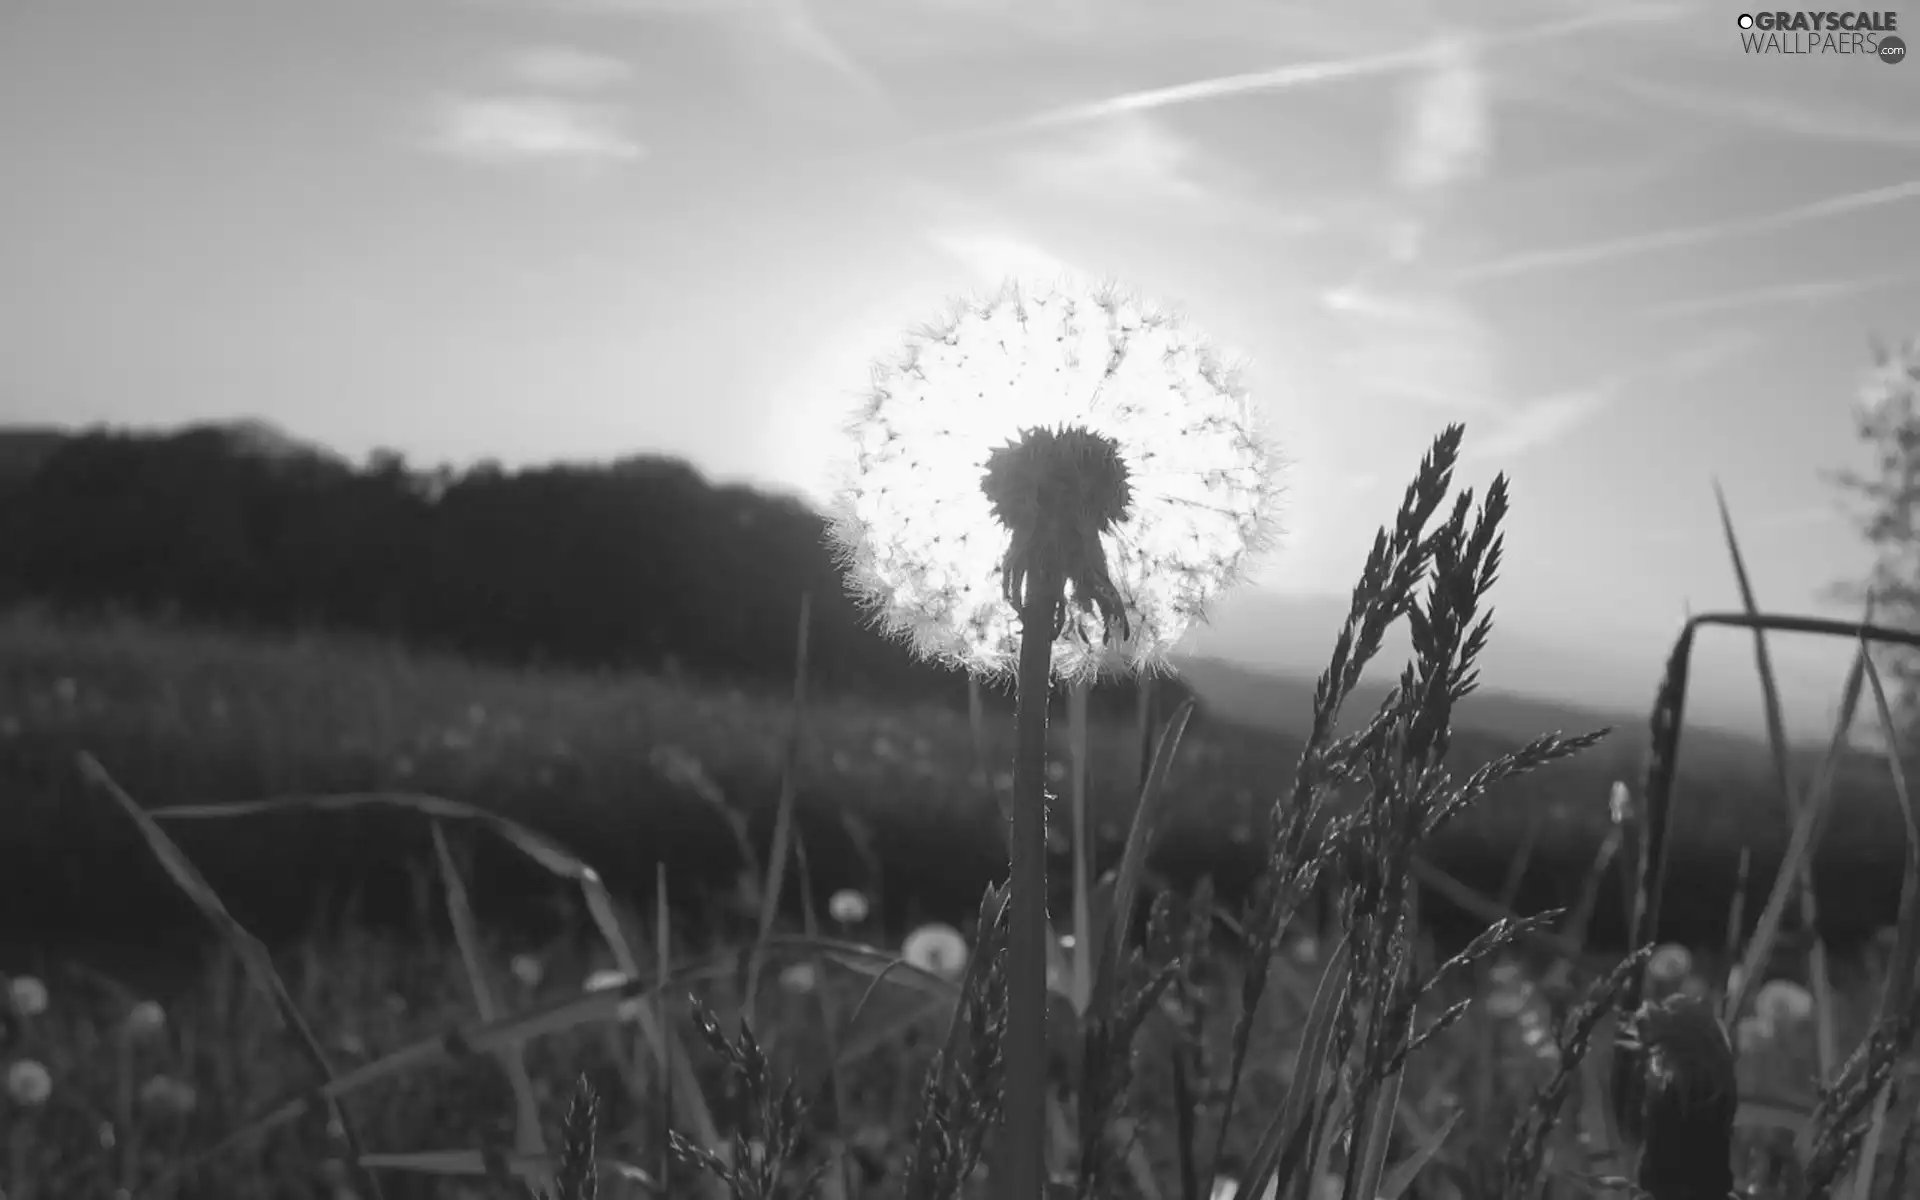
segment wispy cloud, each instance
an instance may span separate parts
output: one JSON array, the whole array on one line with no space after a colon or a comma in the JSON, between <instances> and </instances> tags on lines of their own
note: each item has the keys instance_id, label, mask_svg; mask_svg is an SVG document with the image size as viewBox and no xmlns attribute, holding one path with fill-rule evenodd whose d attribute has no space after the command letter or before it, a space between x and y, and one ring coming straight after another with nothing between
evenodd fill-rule
<instances>
[{"instance_id":1,"label":"wispy cloud","mask_svg":"<svg viewBox=\"0 0 1920 1200\"><path fill-rule=\"evenodd\" d=\"M1920 272L1911 271L1845 279L1807 280L1729 291L1657 304L1637 311L1642 318L1657 320L1718 314L1768 307L1808 307L1919 281Z\"/></svg>"},{"instance_id":2,"label":"wispy cloud","mask_svg":"<svg viewBox=\"0 0 1920 1200\"><path fill-rule=\"evenodd\" d=\"M432 111L428 148L452 157L493 164L609 164L635 161L645 156L646 148L630 133L628 113L618 107L534 94L444 97Z\"/></svg>"},{"instance_id":3,"label":"wispy cloud","mask_svg":"<svg viewBox=\"0 0 1920 1200\"><path fill-rule=\"evenodd\" d=\"M1098 101L1056 108L1014 121L942 136L941 140L962 140L1098 121L1124 113L1145 111L1255 93L1279 92L1317 85L1429 68L1433 60L1432 42L1424 40L1415 45L1395 50L1302 63L1261 71L1231 74L1172 86L1124 93ZM1630 5L1602 14L1577 17L1512 31L1462 33L1461 38L1485 49L1554 40L1605 28L1670 19L1676 14L1672 5Z\"/></svg>"},{"instance_id":4,"label":"wispy cloud","mask_svg":"<svg viewBox=\"0 0 1920 1200\"><path fill-rule=\"evenodd\" d=\"M928 243L968 269L980 283L992 288L1010 279L1030 280L1058 278L1079 273L1065 262L1039 246L1020 238L1004 234L944 230L928 233Z\"/></svg>"},{"instance_id":5,"label":"wispy cloud","mask_svg":"<svg viewBox=\"0 0 1920 1200\"><path fill-rule=\"evenodd\" d=\"M1473 456L1512 457L1561 440L1622 399L1631 387L1655 380L1674 382L1703 374L1754 347L1758 336L1746 330L1726 330L1695 340L1639 368L1614 372L1595 380L1503 408L1492 432L1469 448Z\"/></svg>"},{"instance_id":6,"label":"wispy cloud","mask_svg":"<svg viewBox=\"0 0 1920 1200\"><path fill-rule=\"evenodd\" d=\"M1494 429L1491 435L1479 438L1471 447L1475 457L1511 457L1561 439L1615 401L1626 383L1626 377L1622 375L1604 379L1588 385L1536 399L1514 407Z\"/></svg>"},{"instance_id":7,"label":"wispy cloud","mask_svg":"<svg viewBox=\"0 0 1920 1200\"><path fill-rule=\"evenodd\" d=\"M1345 346L1339 356L1341 374L1365 394L1445 408L1478 411L1497 403L1496 341L1485 323L1455 297L1439 293L1407 290L1393 293L1351 286L1325 294L1322 304L1334 314Z\"/></svg>"},{"instance_id":8,"label":"wispy cloud","mask_svg":"<svg viewBox=\"0 0 1920 1200\"><path fill-rule=\"evenodd\" d=\"M825 67L860 90L877 98L886 94L882 85L845 43L824 25L809 0L532 0L550 11L592 16L646 18L670 17L708 20L737 38L771 42Z\"/></svg>"},{"instance_id":9,"label":"wispy cloud","mask_svg":"<svg viewBox=\"0 0 1920 1200\"><path fill-rule=\"evenodd\" d=\"M522 84L541 89L591 91L611 87L623 82L632 75L631 65L617 58L561 45L528 47L511 54L508 65L509 73Z\"/></svg>"},{"instance_id":10,"label":"wispy cloud","mask_svg":"<svg viewBox=\"0 0 1920 1200\"><path fill-rule=\"evenodd\" d=\"M1145 113L1134 113L1097 125L1069 141L1015 154L1014 168L1026 182L1053 190L1110 198L1192 201L1204 200L1210 191L1191 176L1189 169L1194 157L1193 146Z\"/></svg>"},{"instance_id":11,"label":"wispy cloud","mask_svg":"<svg viewBox=\"0 0 1920 1200\"><path fill-rule=\"evenodd\" d=\"M1396 168L1401 186L1418 194L1448 188L1482 172L1491 159L1493 130L1489 90L1475 47L1469 40L1455 36L1441 36L1428 49L1431 66L1407 91L1405 128L1398 145Z\"/></svg>"},{"instance_id":12,"label":"wispy cloud","mask_svg":"<svg viewBox=\"0 0 1920 1200\"><path fill-rule=\"evenodd\" d=\"M1920 178L1869 190L1844 194L1777 211L1708 224L1679 227L1575 246L1516 255L1461 270L1454 277L1457 282L1474 282L1525 275L1558 268L1584 266L1666 250L1710 243L1753 234L1773 232L1825 219L1920 198Z\"/></svg>"},{"instance_id":13,"label":"wispy cloud","mask_svg":"<svg viewBox=\"0 0 1920 1200\"><path fill-rule=\"evenodd\" d=\"M1691 84L1658 83L1620 73L1595 77L1645 103L1697 116L1740 124L1760 132L1829 143L1840 142L1920 149L1920 127L1867 108L1842 107L1830 101L1813 103L1790 96L1775 88L1762 92L1721 92Z\"/></svg>"}]
</instances>

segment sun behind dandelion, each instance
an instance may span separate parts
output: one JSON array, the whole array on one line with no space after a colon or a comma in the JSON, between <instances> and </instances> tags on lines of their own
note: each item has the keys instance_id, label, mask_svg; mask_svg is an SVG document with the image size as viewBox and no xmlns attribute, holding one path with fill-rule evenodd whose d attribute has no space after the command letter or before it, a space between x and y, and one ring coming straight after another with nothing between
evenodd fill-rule
<instances>
[{"instance_id":1,"label":"sun behind dandelion","mask_svg":"<svg viewBox=\"0 0 1920 1200\"><path fill-rule=\"evenodd\" d=\"M1274 455L1257 430L1246 392L1201 336L1173 317L1108 284L1008 285L989 298L964 304L943 323L913 333L897 360L876 367L870 393L850 428L857 451L846 465L831 535L853 590L865 599L884 631L906 641L917 654L983 675L1005 676L1017 661L1020 622L1009 600L1007 527L981 487L996 453L1040 430L1059 436L1092 435L1118 452L1117 502L1098 526L1106 577L1069 582L1065 621L1052 649L1053 671L1064 679L1154 667L1266 540L1278 497ZM1105 629L1093 629L1096 604Z\"/></svg>"}]
</instances>

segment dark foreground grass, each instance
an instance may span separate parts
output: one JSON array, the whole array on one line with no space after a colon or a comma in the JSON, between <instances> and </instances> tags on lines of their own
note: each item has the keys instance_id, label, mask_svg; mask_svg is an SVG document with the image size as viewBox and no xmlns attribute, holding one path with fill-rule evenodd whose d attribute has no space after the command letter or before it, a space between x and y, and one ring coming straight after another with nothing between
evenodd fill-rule
<instances>
[{"instance_id":1,"label":"dark foreground grass","mask_svg":"<svg viewBox=\"0 0 1920 1200\"><path fill-rule=\"evenodd\" d=\"M197 1171L158 1187L168 1173L312 1086L312 1067L233 954L219 951L165 983L143 989L81 960L48 961L34 976L15 976L0 1006L17 1010L10 1062L44 1066L50 1091L29 1104L15 1070L0 1106L9 1146L0 1182L8 1197L349 1197L359 1192L322 1120L314 1116L214 1153ZM823 1196L893 1195L923 1077L953 1008L906 973L880 980L846 962L775 949L751 1011L776 1078L792 1078L815 1103L800 1141L800 1161L814 1162L829 1141L847 1145L859 1171L827 1180ZM1511 1133L1560 1062L1555 1035L1591 974L1509 955L1456 982L1418 1014L1425 1025L1458 998L1482 1001L1409 1063L1396 1114L1396 1142L1416 1150L1446 1130L1446 1152L1426 1161L1414 1196L1468 1200L1494 1194ZM430 900L401 927L374 932L354 922L326 922L275 954L275 964L336 1072L347 1073L409 1047L432 1046L474 1020L474 981L444 907ZM440 1055L353 1095L349 1108L364 1150L393 1164L379 1173L386 1197L524 1197L513 1185L485 1177L484 1145L510 1158L516 1100L496 1061L484 1054ZM584 1074L600 1098L597 1127L604 1195L643 1195L660 1168L660 1103L632 1013L528 1040L524 1062L552 1146L577 1079ZM1815 1106L1815 1019L1766 997L1742 1028L1740 1150L1743 1178L1793 1180L1792 1140ZM1328 947L1298 935L1275 961L1272 994L1255 1027L1240 1115L1227 1137L1227 1168L1251 1159L1264 1123L1285 1098ZM556 1005L620 978L584 923L567 922L559 935L540 941L481 932L478 963L500 1010L518 1014ZM744 920L676 914L671 925L678 986L668 992L671 1023L686 1046L697 1046L687 995L722 1013L746 1012L736 954L751 938ZM1150 1021L1139 1045L1142 1149L1157 1179L1179 1178L1171 1134L1178 1107L1168 1053L1172 1027ZM1839 963L1833 1021L1843 1049L1852 1050L1870 1024L1887 950L1877 945ZM872 918L833 927L836 938L897 950L898 939ZM1703 964L1679 969L1664 986L1719 994L1725 974ZM1200 1002L1223 1008L1240 985L1229 956L1222 956ZM718 1061L693 1050L693 1067L707 1096L726 1095ZM1904 1156L1911 1113L1894 1113L1882 1155ZM1597 1095L1573 1096L1569 1121L1598 1128ZM1563 1160L1556 1195L1590 1194ZM1225 1026L1209 1029L1215 1062L1226 1056ZM653 914L625 913L628 930L650 929ZM440 885L424 877L420 894L431 898ZM686 1176L673 1194L696 1195Z\"/></svg>"},{"instance_id":2,"label":"dark foreground grass","mask_svg":"<svg viewBox=\"0 0 1920 1200\"><path fill-rule=\"evenodd\" d=\"M443 795L520 821L585 852L616 892L645 897L662 863L675 896L723 897L742 866L739 837L764 846L780 788L789 699L781 695L658 677L510 671L338 638L248 638L134 621L78 623L17 611L0 620L0 878L33 903L0 910L4 940L145 939L202 926L140 849L137 836L82 787L74 756L89 751L145 806L236 803L292 794L392 791ZM872 888L890 924L963 917L1005 865L994 792L1005 792L1011 721L989 718L982 760L966 713L816 695L800 740L795 816L820 896L846 885ZM409 866L431 854L424 824L405 813L367 812L178 824L172 831L242 920L271 940L299 934L318 900L351 888L374 920L411 906ZM1429 849L1435 863L1479 893L1508 897L1522 912L1577 905L1582 878L1610 828L1607 801L1613 780L1638 778L1639 745L1631 730L1549 773L1504 783ZM1223 897L1236 901L1261 860L1253 832L1259 814L1299 759L1299 738L1208 719L1203 711L1190 727L1167 783L1178 799L1153 861L1179 887L1209 873ZM1743 847L1749 852L1747 914L1756 913L1789 835L1760 754L1745 762L1682 760L1664 933L1700 945L1720 942ZM1843 774L1815 864L1822 923L1834 940L1856 942L1891 920L1897 905L1904 831L1874 768ZM1140 751L1133 728L1095 721L1089 736L1096 861L1110 862L1130 818ZM477 849L488 919L538 920L548 880L484 838ZM1597 945L1625 945L1618 870L1605 877L1590 934ZM1452 759L1470 768L1512 747L1457 733ZM1470 937L1487 914L1458 912L1440 899L1428 920ZM1056 721L1055 771L1066 771L1064 721Z\"/></svg>"}]
</instances>

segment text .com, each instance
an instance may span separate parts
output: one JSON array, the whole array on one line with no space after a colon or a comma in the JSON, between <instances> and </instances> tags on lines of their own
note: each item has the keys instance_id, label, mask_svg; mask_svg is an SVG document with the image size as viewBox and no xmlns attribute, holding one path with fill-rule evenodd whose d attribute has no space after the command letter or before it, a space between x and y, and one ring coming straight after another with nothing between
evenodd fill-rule
<instances>
[{"instance_id":1,"label":"text .com","mask_svg":"<svg viewBox=\"0 0 1920 1200\"><path fill-rule=\"evenodd\" d=\"M1847 55L1889 63L1903 62L1907 48L1899 35L1897 12L1778 11L1741 14L1737 20L1744 51L1749 54L1808 55Z\"/></svg>"}]
</instances>

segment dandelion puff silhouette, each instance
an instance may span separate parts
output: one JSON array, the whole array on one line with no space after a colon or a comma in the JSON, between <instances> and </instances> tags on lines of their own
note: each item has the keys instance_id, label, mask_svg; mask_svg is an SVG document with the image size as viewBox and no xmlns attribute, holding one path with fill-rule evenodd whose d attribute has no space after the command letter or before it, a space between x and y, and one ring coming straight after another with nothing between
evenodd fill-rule
<instances>
[{"instance_id":1,"label":"dandelion puff silhouette","mask_svg":"<svg viewBox=\"0 0 1920 1200\"><path fill-rule=\"evenodd\" d=\"M1200 336L1178 319L1115 287L1066 283L1006 287L990 297L958 305L945 322L913 333L899 357L876 368L868 397L849 430L854 447L829 533L851 590L864 601L881 628L923 657L985 677L1016 678L1017 702L1010 866L1004 1125L996 1150L994 1195L1036 1199L1045 1187L1046 997L1045 754L1049 683L1160 668L1168 651L1273 535L1279 491L1277 458L1257 430L1245 389Z\"/></svg>"}]
</instances>

